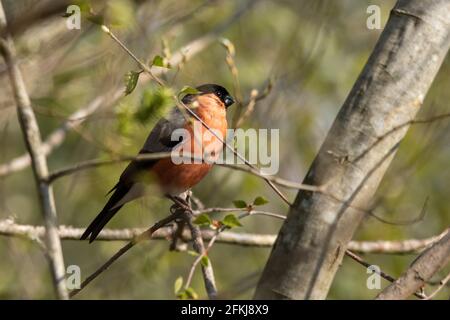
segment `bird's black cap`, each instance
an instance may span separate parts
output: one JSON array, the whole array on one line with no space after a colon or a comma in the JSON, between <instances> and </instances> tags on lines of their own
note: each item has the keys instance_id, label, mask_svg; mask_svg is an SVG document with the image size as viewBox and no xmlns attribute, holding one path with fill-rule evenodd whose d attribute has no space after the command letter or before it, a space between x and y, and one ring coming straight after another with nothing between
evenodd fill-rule
<instances>
[{"instance_id":1,"label":"bird's black cap","mask_svg":"<svg viewBox=\"0 0 450 320\"><path fill-rule=\"evenodd\" d=\"M205 85L198 86L196 89L202 93L200 94L206 94L211 93L215 94L224 104L226 108L230 106L235 102L233 98L225 88L219 85L213 84L203 84Z\"/></svg>"}]
</instances>

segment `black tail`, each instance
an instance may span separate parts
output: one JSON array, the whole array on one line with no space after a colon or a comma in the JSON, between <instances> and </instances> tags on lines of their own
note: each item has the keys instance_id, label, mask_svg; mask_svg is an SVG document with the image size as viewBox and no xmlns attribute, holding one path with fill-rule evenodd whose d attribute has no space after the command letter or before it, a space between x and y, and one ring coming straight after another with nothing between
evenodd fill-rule
<instances>
[{"instance_id":1,"label":"black tail","mask_svg":"<svg viewBox=\"0 0 450 320\"><path fill-rule=\"evenodd\" d=\"M119 182L116 186L114 192L102 210L92 222L83 234L80 239L83 240L87 239L89 236L89 243L93 242L104 227L117 212L121 209L123 205L115 207L116 204L128 193L132 186L123 184Z\"/></svg>"}]
</instances>

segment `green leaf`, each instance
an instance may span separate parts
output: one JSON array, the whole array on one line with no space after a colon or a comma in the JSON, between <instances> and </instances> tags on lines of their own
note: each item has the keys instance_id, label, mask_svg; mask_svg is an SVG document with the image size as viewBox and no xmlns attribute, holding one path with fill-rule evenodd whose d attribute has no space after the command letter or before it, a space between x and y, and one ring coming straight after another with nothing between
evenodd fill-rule
<instances>
[{"instance_id":1,"label":"green leaf","mask_svg":"<svg viewBox=\"0 0 450 320\"><path fill-rule=\"evenodd\" d=\"M137 85L138 80L141 72L130 71L126 74L125 79L125 95L127 95L133 92Z\"/></svg>"},{"instance_id":2,"label":"green leaf","mask_svg":"<svg viewBox=\"0 0 450 320\"><path fill-rule=\"evenodd\" d=\"M186 290L184 290L180 291L177 295L177 298L181 300L185 300L189 299L189 297L187 293L186 294Z\"/></svg>"},{"instance_id":3,"label":"green leaf","mask_svg":"<svg viewBox=\"0 0 450 320\"><path fill-rule=\"evenodd\" d=\"M201 264L205 267L207 267L210 263L208 256L204 255L205 256L202 256L201 260Z\"/></svg>"},{"instance_id":4,"label":"green leaf","mask_svg":"<svg viewBox=\"0 0 450 320\"><path fill-rule=\"evenodd\" d=\"M226 216L225 216L223 220L221 221L223 225L224 225L230 228L237 227L243 226L242 225L235 215L231 214L230 214Z\"/></svg>"},{"instance_id":5,"label":"green leaf","mask_svg":"<svg viewBox=\"0 0 450 320\"><path fill-rule=\"evenodd\" d=\"M247 207L247 203L243 200L234 200L233 203L236 208L245 208Z\"/></svg>"},{"instance_id":6,"label":"green leaf","mask_svg":"<svg viewBox=\"0 0 450 320\"><path fill-rule=\"evenodd\" d=\"M205 214L200 214L194 221L194 223L201 226L207 226L211 225L212 221L209 216Z\"/></svg>"},{"instance_id":7,"label":"green leaf","mask_svg":"<svg viewBox=\"0 0 450 320\"><path fill-rule=\"evenodd\" d=\"M198 225L201 226L210 226L212 224L212 220L210 218L207 214L202 214L196 218L193 222Z\"/></svg>"},{"instance_id":8,"label":"green leaf","mask_svg":"<svg viewBox=\"0 0 450 320\"><path fill-rule=\"evenodd\" d=\"M169 65L165 63L164 58L159 55L156 55L153 60L152 62L152 66L162 67L166 68L170 68L170 66Z\"/></svg>"},{"instance_id":9,"label":"green leaf","mask_svg":"<svg viewBox=\"0 0 450 320\"><path fill-rule=\"evenodd\" d=\"M183 279L181 276L177 278L174 284L174 293L176 294L181 290L183 283Z\"/></svg>"},{"instance_id":10,"label":"green leaf","mask_svg":"<svg viewBox=\"0 0 450 320\"><path fill-rule=\"evenodd\" d=\"M200 91L192 87L188 86L184 86L180 91L178 95L187 94L196 94L200 93Z\"/></svg>"},{"instance_id":11,"label":"green leaf","mask_svg":"<svg viewBox=\"0 0 450 320\"><path fill-rule=\"evenodd\" d=\"M262 196L259 196L253 201L253 205L258 206L259 206L269 203L269 201L263 197Z\"/></svg>"},{"instance_id":12,"label":"green leaf","mask_svg":"<svg viewBox=\"0 0 450 320\"><path fill-rule=\"evenodd\" d=\"M188 254L192 256L198 256L198 253L194 251L190 250L188 250L187 253Z\"/></svg>"},{"instance_id":13,"label":"green leaf","mask_svg":"<svg viewBox=\"0 0 450 320\"><path fill-rule=\"evenodd\" d=\"M163 57L162 57L158 55L156 55L153 60L152 62L152 66L164 67L164 61Z\"/></svg>"},{"instance_id":14,"label":"green leaf","mask_svg":"<svg viewBox=\"0 0 450 320\"><path fill-rule=\"evenodd\" d=\"M198 295L193 288L190 287L185 289L185 293L187 294L188 298L193 299L198 299Z\"/></svg>"}]
</instances>

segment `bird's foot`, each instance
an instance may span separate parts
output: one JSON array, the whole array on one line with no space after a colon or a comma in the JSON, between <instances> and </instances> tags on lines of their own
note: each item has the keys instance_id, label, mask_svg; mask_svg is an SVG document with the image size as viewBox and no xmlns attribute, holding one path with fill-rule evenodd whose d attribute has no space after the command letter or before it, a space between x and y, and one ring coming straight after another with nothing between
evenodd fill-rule
<instances>
[{"instance_id":1,"label":"bird's foot","mask_svg":"<svg viewBox=\"0 0 450 320\"><path fill-rule=\"evenodd\" d=\"M188 200L185 199L181 197L177 196L168 195L167 197L173 201L174 203L175 204L171 206L170 211L173 214L177 212L177 210L181 210L186 211L192 213L192 210Z\"/></svg>"}]
</instances>

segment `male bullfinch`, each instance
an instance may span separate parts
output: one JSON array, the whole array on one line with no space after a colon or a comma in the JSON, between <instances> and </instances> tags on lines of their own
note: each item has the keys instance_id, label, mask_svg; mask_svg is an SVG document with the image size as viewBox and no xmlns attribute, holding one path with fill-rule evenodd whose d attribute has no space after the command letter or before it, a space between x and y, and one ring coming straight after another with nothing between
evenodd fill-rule
<instances>
[{"instance_id":1,"label":"male bullfinch","mask_svg":"<svg viewBox=\"0 0 450 320\"><path fill-rule=\"evenodd\" d=\"M211 170L212 162L190 163L175 164L171 157L154 160L133 160L122 173L118 182L110 192L113 192L105 206L88 227L81 237L82 240L89 238L89 242L93 242L100 232L109 221L122 207L126 203L144 195L144 186L151 178L158 184L164 194L170 196L176 196L186 191L198 183ZM151 131L139 154L146 154L176 151L183 148L191 150L196 142L194 135L193 128L198 128L200 123L200 134L204 134L208 129L196 119L178 107L174 107L166 118L162 118ZM199 91L195 94L188 94L181 101L189 108L213 131L225 138L227 128L226 109L234 103L234 99L224 87L214 84L206 84L195 88ZM200 156L202 156L206 147L216 159L223 149L223 143L214 135L210 135L209 140L203 143ZM178 129L184 129L190 134L174 141L172 133ZM190 155L199 156L194 150Z\"/></svg>"}]
</instances>

